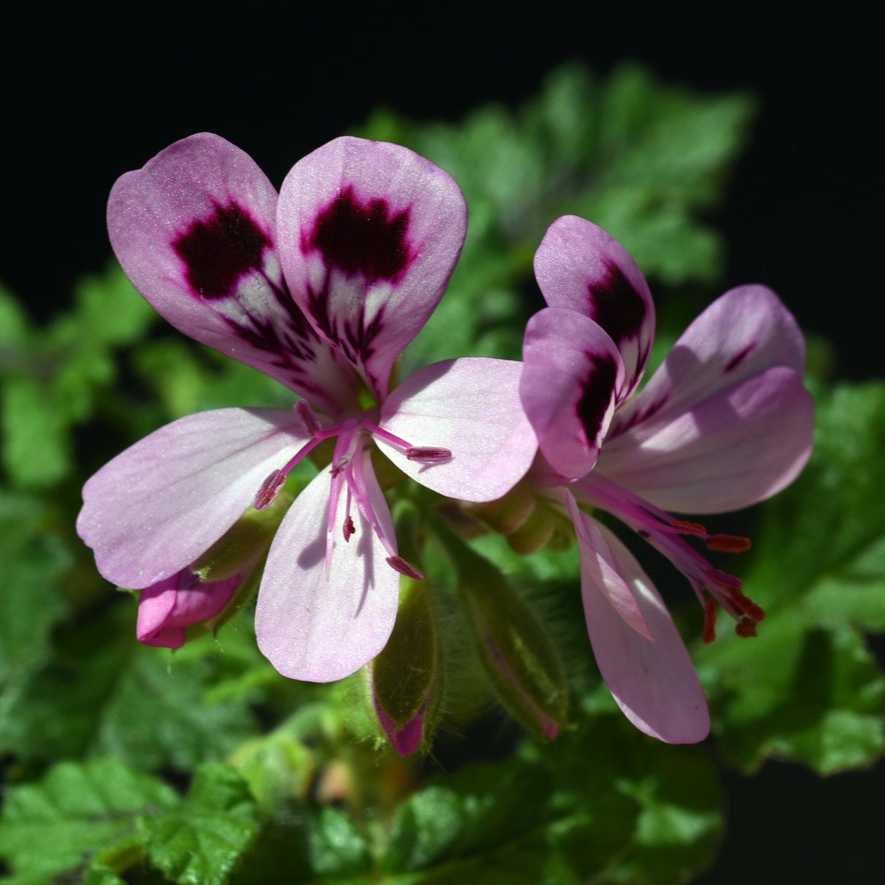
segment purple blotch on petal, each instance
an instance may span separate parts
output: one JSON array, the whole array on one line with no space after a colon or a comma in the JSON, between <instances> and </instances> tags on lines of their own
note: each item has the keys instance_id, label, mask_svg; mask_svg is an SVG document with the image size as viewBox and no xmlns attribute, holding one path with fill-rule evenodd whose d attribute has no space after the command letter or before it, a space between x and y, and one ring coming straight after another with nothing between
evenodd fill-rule
<instances>
[{"instance_id":1,"label":"purple blotch on petal","mask_svg":"<svg viewBox=\"0 0 885 885\"><path fill-rule=\"evenodd\" d=\"M617 365L611 357L601 356L586 354L593 367L584 383L584 389L577 406L577 415L583 425L587 440L592 444L597 444L599 435L617 379Z\"/></svg>"},{"instance_id":2,"label":"purple blotch on petal","mask_svg":"<svg viewBox=\"0 0 885 885\"><path fill-rule=\"evenodd\" d=\"M591 318L605 330L616 344L638 335L647 314L647 307L641 296L620 269L613 264L608 266L608 278L602 283L595 282L588 286Z\"/></svg>"},{"instance_id":3,"label":"purple blotch on petal","mask_svg":"<svg viewBox=\"0 0 885 885\"><path fill-rule=\"evenodd\" d=\"M250 271L262 268L262 257L264 250L272 245L270 238L244 209L235 203L225 207L216 205L214 215L209 219L195 221L186 232L179 236L172 244L175 251L186 264L186 278L194 293L207 298L218 298L230 295L237 280Z\"/></svg>"},{"instance_id":4,"label":"purple blotch on petal","mask_svg":"<svg viewBox=\"0 0 885 885\"><path fill-rule=\"evenodd\" d=\"M729 372L735 369L755 348L757 343L756 341L753 341L732 357L724 367L724 372Z\"/></svg>"},{"instance_id":5,"label":"purple blotch on petal","mask_svg":"<svg viewBox=\"0 0 885 885\"><path fill-rule=\"evenodd\" d=\"M302 233L301 248L304 255L316 250L321 251L328 266L336 268L348 276L360 276L369 284L381 280L397 282L407 268L412 258L406 236L409 219L408 208L392 216L387 200L376 198L364 203L356 197L352 187L346 189L318 214L312 232Z\"/></svg>"}]
</instances>

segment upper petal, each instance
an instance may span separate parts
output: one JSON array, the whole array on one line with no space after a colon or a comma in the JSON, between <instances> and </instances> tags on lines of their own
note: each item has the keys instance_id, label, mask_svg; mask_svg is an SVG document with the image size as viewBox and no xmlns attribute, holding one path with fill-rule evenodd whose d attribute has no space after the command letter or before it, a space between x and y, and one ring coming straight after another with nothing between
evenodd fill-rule
<instances>
[{"instance_id":1,"label":"upper petal","mask_svg":"<svg viewBox=\"0 0 885 885\"><path fill-rule=\"evenodd\" d=\"M619 402L624 401L636 387L648 361L655 330L655 315L652 297L644 277L624 247L601 228L578 216L564 216L552 222L535 255L534 264L537 281L549 306L574 310L594 320L607 332L620 350L625 369L623 385L618 391Z\"/></svg>"},{"instance_id":2,"label":"upper petal","mask_svg":"<svg viewBox=\"0 0 885 885\"><path fill-rule=\"evenodd\" d=\"M641 423L644 427L642 434L654 433L657 426L668 422L692 409L698 403L756 373L777 366L787 366L801 373L805 364L805 342L796 321L773 291L763 286L751 285L732 289L716 300L697 317L679 339L642 391L616 415L611 432L612 439Z\"/></svg>"},{"instance_id":3,"label":"upper petal","mask_svg":"<svg viewBox=\"0 0 885 885\"><path fill-rule=\"evenodd\" d=\"M520 386L522 405L537 436L540 449L551 466L562 476L571 479L583 476L593 468L615 410L617 393L623 382L624 370L619 352L608 334L594 321L572 310L547 308L534 315L527 325L523 348L524 366Z\"/></svg>"},{"instance_id":4,"label":"upper petal","mask_svg":"<svg viewBox=\"0 0 885 885\"><path fill-rule=\"evenodd\" d=\"M84 504L77 519L77 532L94 551L98 568L105 579L124 587L138 590L160 582L192 563L229 529L253 502L258 489L273 469L282 467L307 438L292 412L268 409L223 409L184 417L152 433L113 459L88 480L83 489Z\"/></svg>"},{"instance_id":5,"label":"upper petal","mask_svg":"<svg viewBox=\"0 0 885 885\"><path fill-rule=\"evenodd\" d=\"M295 165L282 185L278 211L278 223L282 265L292 294L318 331L339 347L362 372L373 393L381 399L386 393L390 372L396 358L427 321L443 293L460 254L466 232L466 205L455 180L436 166L402 146L343 136L316 150Z\"/></svg>"},{"instance_id":6,"label":"upper petal","mask_svg":"<svg viewBox=\"0 0 885 885\"><path fill-rule=\"evenodd\" d=\"M600 526L595 552L630 585L654 640L650 641L628 625L612 605L605 590L599 583L599 573L582 549L582 595L589 636L601 674L616 701L629 720L644 733L668 743L693 743L703 740L709 732L710 719L704 694L688 652L659 594L632 555L610 531Z\"/></svg>"},{"instance_id":7,"label":"upper petal","mask_svg":"<svg viewBox=\"0 0 885 885\"><path fill-rule=\"evenodd\" d=\"M256 635L261 651L284 677L308 681L327 682L347 677L369 662L385 645L393 627L399 601L399 576L385 561L388 555L366 518L356 507L352 513L356 533L347 541L336 537L328 574L326 570L327 523L331 474L329 467L318 474L290 507L271 546L259 592L255 618ZM365 475L374 512L390 538L394 537L389 511L370 468ZM341 495L333 525L340 526L345 522L346 495Z\"/></svg>"},{"instance_id":8,"label":"upper petal","mask_svg":"<svg viewBox=\"0 0 885 885\"><path fill-rule=\"evenodd\" d=\"M217 135L203 133L178 141L149 161L143 168L123 175L114 185L108 203L108 226L111 244L128 277L144 297L171 324L194 339L250 365L283 382L322 409L334 411L336 402L354 400L358 384L351 368L315 332L287 290L280 267L276 244L277 192L250 156Z\"/></svg>"},{"instance_id":9,"label":"upper petal","mask_svg":"<svg viewBox=\"0 0 885 885\"><path fill-rule=\"evenodd\" d=\"M379 436L375 436L376 443L401 470L423 485L448 497L477 502L493 500L505 494L528 471L537 449L535 436L520 406L519 381L523 365L519 362L485 358L465 358L436 363L417 372L397 387L382 406L381 427L413 445L449 449L452 459L443 463L426 464L409 460L400 448Z\"/></svg>"}]
</instances>

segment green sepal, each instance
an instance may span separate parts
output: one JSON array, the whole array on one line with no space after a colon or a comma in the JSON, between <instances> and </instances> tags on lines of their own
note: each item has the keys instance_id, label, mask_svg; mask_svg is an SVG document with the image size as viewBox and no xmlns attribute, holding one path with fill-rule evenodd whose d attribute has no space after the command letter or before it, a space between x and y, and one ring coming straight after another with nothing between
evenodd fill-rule
<instances>
[{"instance_id":1,"label":"green sepal","mask_svg":"<svg viewBox=\"0 0 885 885\"><path fill-rule=\"evenodd\" d=\"M477 554L443 524L437 522L433 528L455 567L458 596L479 656L501 703L524 727L539 738L553 739L568 720L569 691L565 672L559 655L542 623L501 572L490 562Z\"/></svg>"},{"instance_id":2,"label":"green sepal","mask_svg":"<svg viewBox=\"0 0 885 885\"><path fill-rule=\"evenodd\" d=\"M440 694L441 673L439 640L430 595L425 582L403 577L401 581L401 600L394 629L385 647L372 663L372 679L376 700L397 726L405 726L423 710L425 718L424 741L427 742L431 730L427 725L434 720L433 714Z\"/></svg>"}]
</instances>

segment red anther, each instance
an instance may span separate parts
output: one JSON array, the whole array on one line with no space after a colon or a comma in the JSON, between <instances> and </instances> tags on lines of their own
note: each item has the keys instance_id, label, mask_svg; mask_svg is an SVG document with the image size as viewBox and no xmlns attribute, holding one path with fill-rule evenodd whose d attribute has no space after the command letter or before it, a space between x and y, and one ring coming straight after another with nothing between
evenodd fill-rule
<instances>
[{"instance_id":1,"label":"red anther","mask_svg":"<svg viewBox=\"0 0 885 885\"><path fill-rule=\"evenodd\" d=\"M702 638L704 643L709 644L715 640L715 633L717 614L718 610L715 598L709 597L705 600L704 609L704 624Z\"/></svg>"},{"instance_id":2,"label":"red anther","mask_svg":"<svg viewBox=\"0 0 885 885\"><path fill-rule=\"evenodd\" d=\"M255 497L253 505L255 509L262 510L268 507L276 498L280 490L286 482L287 475L278 469L275 469L263 482L258 492Z\"/></svg>"},{"instance_id":3,"label":"red anther","mask_svg":"<svg viewBox=\"0 0 885 885\"><path fill-rule=\"evenodd\" d=\"M713 551L732 553L740 553L745 552L751 548L751 540L745 537L722 534L713 535L706 539L706 544L707 548Z\"/></svg>"},{"instance_id":4,"label":"red anther","mask_svg":"<svg viewBox=\"0 0 885 885\"><path fill-rule=\"evenodd\" d=\"M411 578L415 580L423 580L423 575L399 555L387 557L386 561L394 570L403 575Z\"/></svg>"},{"instance_id":5,"label":"red anther","mask_svg":"<svg viewBox=\"0 0 885 885\"><path fill-rule=\"evenodd\" d=\"M760 606L747 597L740 589L732 589L729 593L729 597L734 603L744 614L744 615L755 623L759 623L765 619L765 613L761 606Z\"/></svg>"},{"instance_id":6,"label":"red anther","mask_svg":"<svg viewBox=\"0 0 885 885\"><path fill-rule=\"evenodd\" d=\"M442 463L451 460L452 454L450 450L444 448L428 447L410 447L405 450L405 454L408 460L429 463Z\"/></svg>"},{"instance_id":7,"label":"red anther","mask_svg":"<svg viewBox=\"0 0 885 885\"><path fill-rule=\"evenodd\" d=\"M354 535L356 531L352 517L349 514L345 519L343 526L343 534L345 542L349 541L350 537Z\"/></svg>"},{"instance_id":8,"label":"red anther","mask_svg":"<svg viewBox=\"0 0 885 885\"><path fill-rule=\"evenodd\" d=\"M681 534L703 537L707 537L707 531L705 527L699 523L683 520L673 520L671 526Z\"/></svg>"},{"instance_id":9,"label":"red anther","mask_svg":"<svg viewBox=\"0 0 885 885\"><path fill-rule=\"evenodd\" d=\"M748 617L743 617L736 623L735 631L738 636L744 638L755 637L757 636L756 627L756 622Z\"/></svg>"},{"instance_id":10,"label":"red anther","mask_svg":"<svg viewBox=\"0 0 885 885\"><path fill-rule=\"evenodd\" d=\"M321 431L321 427L310 407L305 400L298 400L295 405L295 411L300 420L305 431L312 437L316 437Z\"/></svg>"}]
</instances>

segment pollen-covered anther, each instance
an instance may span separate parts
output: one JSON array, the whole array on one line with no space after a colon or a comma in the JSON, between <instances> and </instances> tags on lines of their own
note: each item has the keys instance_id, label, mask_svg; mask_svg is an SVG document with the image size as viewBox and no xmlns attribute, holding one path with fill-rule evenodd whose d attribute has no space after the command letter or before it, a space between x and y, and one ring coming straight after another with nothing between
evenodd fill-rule
<instances>
[{"instance_id":1,"label":"pollen-covered anther","mask_svg":"<svg viewBox=\"0 0 885 885\"><path fill-rule=\"evenodd\" d=\"M731 553L742 553L748 551L751 546L751 542L749 538L724 534L710 535L705 542L708 549L712 551Z\"/></svg>"},{"instance_id":2,"label":"pollen-covered anther","mask_svg":"<svg viewBox=\"0 0 885 885\"><path fill-rule=\"evenodd\" d=\"M728 593L729 597L734 604L743 612L745 617L750 619L755 623L759 623L765 619L765 613L761 606L757 604L744 594L741 589L735 588Z\"/></svg>"},{"instance_id":3,"label":"pollen-covered anther","mask_svg":"<svg viewBox=\"0 0 885 885\"><path fill-rule=\"evenodd\" d=\"M349 515L344 519L343 530L343 535L345 542L349 541L356 531L352 517Z\"/></svg>"},{"instance_id":4,"label":"pollen-covered anther","mask_svg":"<svg viewBox=\"0 0 885 885\"><path fill-rule=\"evenodd\" d=\"M301 423L303 428L308 435L315 437L322 432L322 428L313 411L305 400L298 400L294 406L294 410Z\"/></svg>"},{"instance_id":5,"label":"pollen-covered anther","mask_svg":"<svg viewBox=\"0 0 885 885\"><path fill-rule=\"evenodd\" d=\"M452 458L452 454L450 450L444 448L432 447L419 447L411 446L405 450L405 455L408 460L431 464L448 462Z\"/></svg>"},{"instance_id":6,"label":"pollen-covered anther","mask_svg":"<svg viewBox=\"0 0 885 885\"><path fill-rule=\"evenodd\" d=\"M285 483L288 475L279 469L275 469L263 482L255 497L253 505L256 510L261 510L265 509L273 503Z\"/></svg>"},{"instance_id":7,"label":"pollen-covered anther","mask_svg":"<svg viewBox=\"0 0 885 885\"><path fill-rule=\"evenodd\" d=\"M424 576L416 569L404 559L398 555L387 556L386 561L394 570L400 574L415 580L423 580Z\"/></svg>"},{"instance_id":8,"label":"pollen-covered anther","mask_svg":"<svg viewBox=\"0 0 885 885\"><path fill-rule=\"evenodd\" d=\"M679 534L688 535L706 538L708 534L706 529L702 524L691 521L677 519L672 521L671 525Z\"/></svg>"},{"instance_id":9,"label":"pollen-covered anther","mask_svg":"<svg viewBox=\"0 0 885 885\"><path fill-rule=\"evenodd\" d=\"M705 599L704 608L704 624L702 638L704 643L709 644L715 640L716 633L715 632L718 609L716 601L712 596Z\"/></svg>"},{"instance_id":10,"label":"pollen-covered anther","mask_svg":"<svg viewBox=\"0 0 885 885\"><path fill-rule=\"evenodd\" d=\"M742 617L735 626L735 631L738 636L744 638L755 637L757 636L756 623L751 617Z\"/></svg>"}]
</instances>

